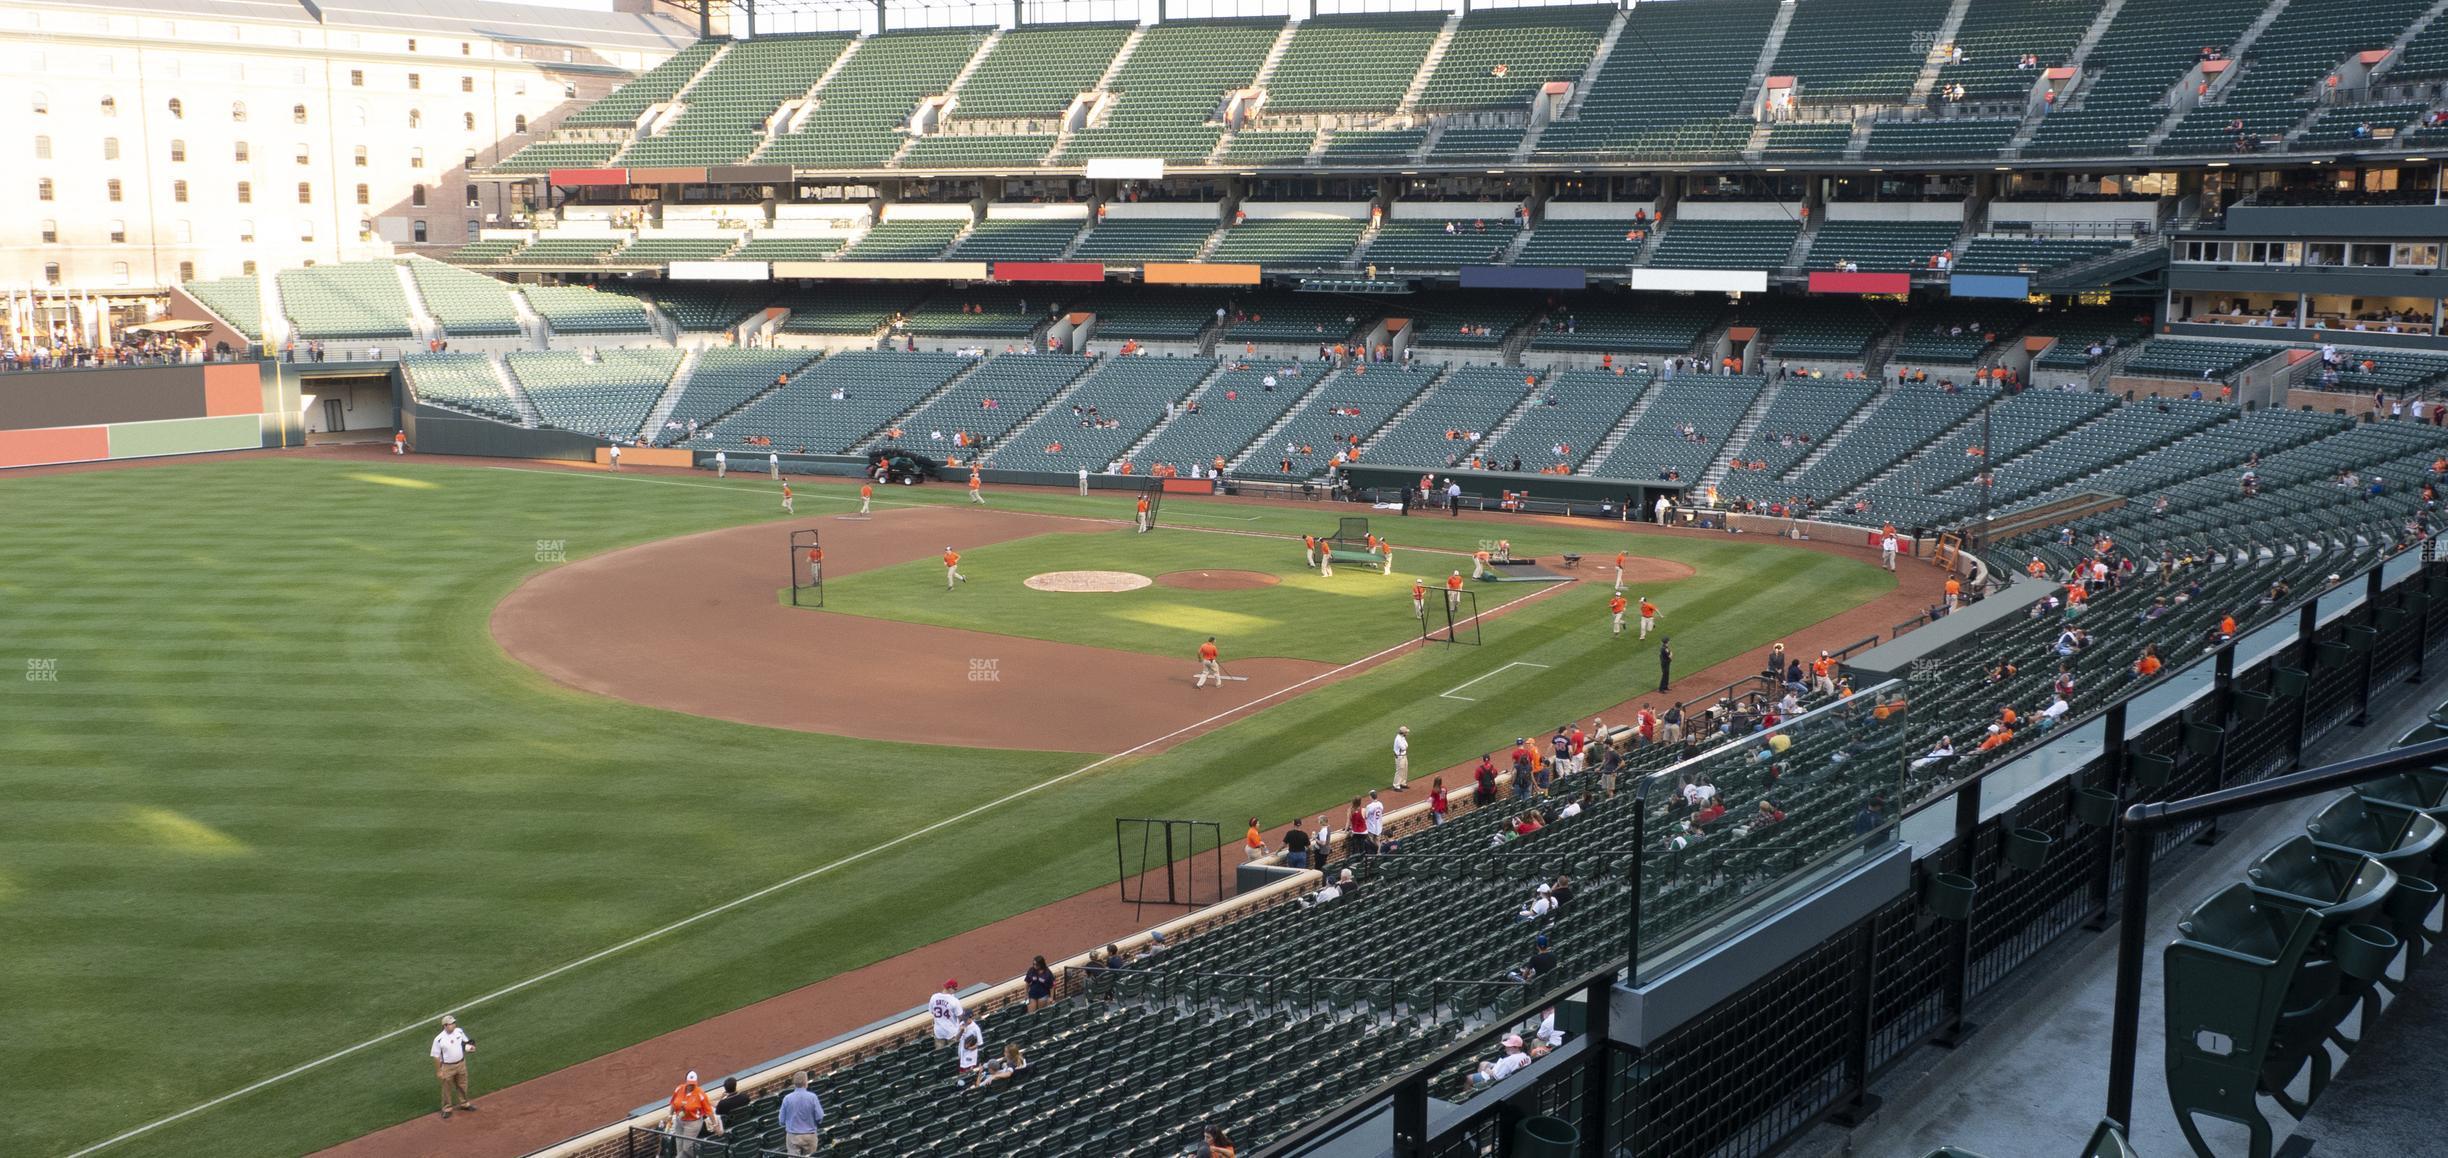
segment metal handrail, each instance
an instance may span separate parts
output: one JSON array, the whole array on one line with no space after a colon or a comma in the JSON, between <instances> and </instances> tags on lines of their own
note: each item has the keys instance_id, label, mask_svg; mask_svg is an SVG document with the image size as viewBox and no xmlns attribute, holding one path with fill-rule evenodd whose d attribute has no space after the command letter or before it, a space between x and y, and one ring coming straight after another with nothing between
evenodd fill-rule
<instances>
[{"instance_id":1,"label":"metal handrail","mask_svg":"<svg viewBox=\"0 0 2448 1158\"><path fill-rule=\"evenodd\" d=\"M2123 844L2125 872L2110 1049L2107 1113L2121 1121L2129 1119L2133 1102L2148 905L2155 833L2194 821L2213 819L2343 788L2402 773L2428 769L2448 758L2448 738L2441 738L2171 802L2138 803L2125 810Z\"/></svg>"}]
</instances>

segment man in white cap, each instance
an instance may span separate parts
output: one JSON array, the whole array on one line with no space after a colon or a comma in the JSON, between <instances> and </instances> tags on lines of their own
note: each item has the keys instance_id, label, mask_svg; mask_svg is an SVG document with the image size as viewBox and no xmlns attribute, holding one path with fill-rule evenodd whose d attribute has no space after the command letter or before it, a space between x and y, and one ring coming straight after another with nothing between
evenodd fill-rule
<instances>
[{"instance_id":1,"label":"man in white cap","mask_svg":"<svg viewBox=\"0 0 2448 1158\"><path fill-rule=\"evenodd\" d=\"M434 1038L430 1050L441 1091L441 1116L448 1120L456 1108L472 1112L478 1109L468 1096L466 1056L473 1048L471 1039L456 1023L455 1016L446 1014L441 1021L441 1030Z\"/></svg>"},{"instance_id":2,"label":"man in white cap","mask_svg":"<svg viewBox=\"0 0 2448 1158\"><path fill-rule=\"evenodd\" d=\"M959 1035L965 1008L957 994L958 984L956 979L946 979L940 991L930 998L929 1005L935 1048L942 1048L952 1043Z\"/></svg>"},{"instance_id":3,"label":"man in white cap","mask_svg":"<svg viewBox=\"0 0 2448 1158\"><path fill-rule=\"evenodd\" d=\"M698 1073L691 1069L672 1095L669 1104L672 1116L671 1131L676 1137L675 1158L695 1158L703 1135L709 1130L718 1135L723 1131L720 1122L714 1114L713 1105L700 1086Z\"/></svg>"},{"instance_id":4,"label":"man in white cap","mask_svg":"<svg viewBox=\"0 0 2448 1158\"><path fill-rule=\"evenodd\" d=\"M1393 742L1393 749L1395 768L1392 787L1395 792L1407 791L1409 738L1407 726L1399 726Z\"/></svg>"}]
</instances>

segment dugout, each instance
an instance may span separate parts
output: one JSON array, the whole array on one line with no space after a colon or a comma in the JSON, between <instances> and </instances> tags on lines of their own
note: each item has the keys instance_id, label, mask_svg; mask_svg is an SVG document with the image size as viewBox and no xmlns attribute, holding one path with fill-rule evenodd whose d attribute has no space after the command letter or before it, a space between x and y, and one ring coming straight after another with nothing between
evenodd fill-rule
<instances>
[{"instance_id":1,"label":"dugout","mask_svg":"<svg viewBox=\"0 0 2448 1158\"><path fill-rule=\"evenodd\" d=\"M1533 512L1623 518L1628 503L1634 519L1646 518L1660 496L1681 505L1691 482L1640 481L1516 472L1439 469L1433 471L1417 466L1356 463L1344 467L1356 501L1399 502L1402 490L1415 493L1421 474L1432 473L1441 487L1448 478L1462 485L1465 510L1495 509L1505 491L1530 493Z\"/></svg>"}]
</instances>

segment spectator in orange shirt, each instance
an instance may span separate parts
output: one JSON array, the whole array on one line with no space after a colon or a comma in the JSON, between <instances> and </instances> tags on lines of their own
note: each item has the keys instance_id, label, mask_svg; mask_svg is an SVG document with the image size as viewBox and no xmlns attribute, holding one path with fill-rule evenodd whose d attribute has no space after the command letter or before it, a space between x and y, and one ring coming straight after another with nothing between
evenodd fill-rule
<instances>
[{"instance_id":1,"label":"spectator in orange shirt","mask_svg":"<svg viewBox=\"0 0 2448 1158\"><path fill-rule=\"evenodd\" d=\"M1949 577L1945 582L1944 588L1946 609L1950 612L1957 610L1960 602L1961 584L1957 578Z\"/></svg>"},{"instance_id":2,"label":"spectator in orange shirt","mask_svg":"<svg viewBox=\"0 0 2448 1158\"><path fill-rule=\"evenodd\" d=\"M2133 669L2136 679L2147 679L2156 675L2163 668L2163 663L2157 654L2155 645L2146 645L2141 655L2135 662Z\"/></svg>"},{"instance_id":3,"label":"spectator in orange shirt","mask_svg":"<svg viewBox=\"0 0 2448 1158\"><path fill-rule=\"evenodd\" d=\"M676 1136L675 1158L695 1158L700 1146L700 1140L708 1131L719 1137L723 1131L720 1119L715 1115L713 1105L699 1085L698 1074L692 1070L674 1091L668 1103L672 1116L671 1129Z\"/></svg>"}]
</instances>

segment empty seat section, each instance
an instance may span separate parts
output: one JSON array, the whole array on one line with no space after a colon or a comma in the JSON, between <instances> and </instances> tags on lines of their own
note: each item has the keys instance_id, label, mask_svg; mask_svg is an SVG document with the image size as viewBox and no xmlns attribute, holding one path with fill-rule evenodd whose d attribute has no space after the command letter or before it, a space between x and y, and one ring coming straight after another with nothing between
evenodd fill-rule
<instances>
[{"instance_id":1,"label":"empty seat section","mask_svg":"<svg viewBox=\"0 0 2448 1158\"><path fill-rule=\"evenodd\" d=\"M528 243L522 238L497 238L474 241L460 247L448 255L445 260L455 264L490 264L507 258Z\"/></svg>"},{"instance_id":2,"label":"empty seat section","mask_svg":"<svg viewBox=\"0 0 2448 1158\"><path fill-rule=\"evenodd\" d=\"M2027 274L2038 273L2126 248L2128 243L2117 239L2060 238L2008 235L1980 235L1969 241L1954 264L1955 271L1964 273Z\"/></svg>"},{"instance_id":3,"label":"empty seat section","mask_svg":"<svg viewBox=\"0 0 2448 1158\"><path fill-rule=\"evenodd\" d=\"M724 446L769 445L749 439L769 440L773 450L797 453L843 453L877 433L884 425L976 362L957 354L932 352L847 351L833 355L793 376L787 386L754 402L718 423L708 441Z\"/></svg>"},{"instance_id":4,"label":"empty seat section","mask_svg":"<svg viewBox=\"0 0 2448 1158\"><path fill-rule=\"evenodd\" d=\"M2238 140L2255 142L2283 137L2312 111L2325 79L2348 57L2359 51L2387 49L2430 5L2427 0L2357 0L2353 3L2288 4L2251 44L2240 76L2188 112L2157 147L2161 153L2212 153L2238 151Z\"/></svg>"},{"instance_id":5,"label":"empty seat section","mask_svg":"<svg viewBox=\"0 0 2448 1158\"><path fill-rule=\"evenodd\" d=\"M1046 319L1049 302L1046 291L1038 290L1034 304L1029 301L1030 289L1022 287L976 285L941 289L905 311L904 321L897 331L921 337L961 336L1018 337L1028 334Z\"/></svg>"},{"instance_id":6,"label":"empty seat section","mask_svg":"<svg viewBox=\"0 0 2448 1158\"><path fill-rule=\"evenodd\" d=\"M264 335L259 281L253 274L239 277L184 282L182 288L222 320L249 338L260 341Z\"/></svg>"},{"instance_id":7,"label":"empty seat section","mask_svg":"<svg viewBox=\"0 0 2448 1158\"><path fill-rule=\"evenodd\" d=\"M1777 497L1799 496L1820 504L1856 487L1881 470L1899 462L1952 427L1973 415L1995 392L1986 388L1967 387L1951 393L1929 384L1898 387L1875 404L1857 428L1831 446L1825 456L1772 488Z\"/></svg>"},{"instance_id":8,"label":"empty seat section","mask_svg":"<svg viewBox=\"0 0 2448 1158\"><path fill-rule=\"evenodd\" d=\"M661 63L618 87L615 91L577 111L561 122L561 128L628 128L650 106L667 100L676 93L724 46L733 43L727 39L717 38L698 41L688 45Z\"/></svg>"},{"instance_id":9,"label":"empty seat section","mask_svg":"<svg viewBox=\"0 0 2448 1158\"><path fill-rule=\"evenodd\" d=\"M1221 294L1192 291L1170 293L1143 287L1134 292L1102 294L1079 306L1096 317L1092 339L1105 345L1126 340L1194 342L1215 319L1215 310L1225 302Z\"/></svg>"},{"instance_id":10,"label":"empty seat section","mask_svg":"<svg viewBox=\"0 0 2448 1158\"><path fill-rule=\"evenodd\" d=\"M2232 44L2264 8L2248 4L2204 6L2192 0L2127 0L2085 58L2084 71L2092 77L2088 89L2068 107L2049 111L2022 152L2023 156L2125 156L2160 123L2168 110L2159 102L2197 64L2202 46Z\"/></svg>"},{"instance_id":11,"label":"empty seat section","mask_svg":"<svg viewBox=\"0 0 2448 1158\"><path fill-rule=\"evenodd\" d=\"M1996 300L1956 300L1933 303L1910 316L1905 322L1903 335L1889 363L1972 364L1982 357L1993 343L2023 326L2031 318L2031 308L2019 302Z\"/></svg>"},{"instance_id":12,"label":"empty seat section","mask_svg":"<svg viewBox=\"0 0 2448 1158\"><path fill-rule=\"evenodd\" d=\"M2068 64L2072 52L2101 10L2104 0L1993 0L1969 6L1952 42L1963 53L1962 62L1944 64L1937 78L1941 86L1961 84L1967 101L2022 101L2028 97L2045 70ZM2034 68L2020 68L2021 58L2028 53L2035 58Z\"/></svg>"},{"instance_id":13,"label":"empty seat section","mask_svg":"<svg viewBox=\"0 0 2448 1158\"><path fill-rule=\"evenodd\" d=\"M1195 218L1110 218L1095 223L1072 256L1076 259L1115 262L1178 262L1195 260L1201 248L1217 228L1217 218L1211 214Z\"/></svg>"},{"instance_id":14,"label":"empty seat section","mask_svg":"<svg viewBox=\"0 0 2448 1158\"><path fill-rule=\"evenodd\" d=\"M2280 348L2259 343L2212 341L2167 338L2153 338L2121 367L2122 374L2204 380L2222 378L2275 353Z\"/></svg>"},{"instance_id":15,"label":"empty seat section","mask_svg":"<svg viewBox=\"0 0 2448 1158\"><path fill-rule=\"evenodd\" d=\"M1437 372L1434 368L1360 364L1338 371L1319 392L1293 412L1288 422L1262 445L1253 448L1239 473L1252 477L1284 476L1284 460L1291 461L1290 477L1312 477L1324 473L1337 453L1348 453L1352 446L1374 434L1400 408L1412 400Z\"/></svg>"},{"instance_id":16,"label":"empty seat section","mask_svg":"<svg viewBox=\"0 0 2448 1158\"><path fill-rule=\"evenodd\" d=\"M1376 317L1373 309L1358 308L1354 301L1331 295L1276 291L1238 293L1227 307L1226 341L1237 345L1258 342L1288 342L1309 347L1347 342Z\"/></svg>"},{"instance_id":17,"label":"empty seat section","mask_svg":"<svg viewBox=\"0 0 2448 1158\"><path fill-rule=\"evenodd\" d=\"M1799 103L1812 106L1902 102L1908 97L1931 47L1926 34L1944 25L1950 5L1944 0L1799 0L1770 73L1796 77Z\"/></svg>"},{"instance_id":18,"label":"empty seat section","mask_svg":"<svg viewBox=\"0 0 2448 1158\"><path fill-rule=\"evenodd\" d=\"M713 347L702 350L695 368L668 418L685 426L693 420L703 428L776 384L776 379L796 373L821 355L810 350Z\"/></svg>"},{"instance_id":19,"label":"empty seat section","mask_svg":"<svg viewBox=\"0 0 2448 1158\"><path fill-rule=\"evenodd\" d=\"M1818 300L1805 298L1753 299L1740 303L1735 312L1736 323L1756 325L1766 332L1770 351L1776 358L1804 358L1858 360L1886 322L1865 303L1838 299Z\"/></svg>"},{"instance_id":20,"label":"empty seat section","mask_svg":"<svg viewBox=\"0 0 2448 1158\"><path fill-rule=\"evenodd\" d=\"M1389 220L1382 223L1366 254L1366 261L1385 269L1452 269L1464 265L1498 263L1518 232L1513 218L1504 214L1508 206L1488 206L1492 216L1463 220Z\"/></svg>"},{"instance_id":21,"label":"empty seat section","mask_svg":"<svg viewBox=\"0 0 2448 1158\"><path fill-rule=\"evenodd\" d=\"M1853 130L1851 121L1839 121L1778 124L1772 126L1762 152L1764 158L1832 158L1840 156L1847 149Z\"/></svg>"},{"instance_id":22,"label":"empty seat section","mask_svg":"<svg viewBox=\"0 0 2448 1158\"><path fill-rule=\"evenodd\" d=\"M1290 164L1304 161L1316 143L1317 134L1310 130L1270 131L1243 130L1235 133L1226 142L1219 159L1222 163L1253 165Z\"/></svg>"},{"instance_id":23,"label":"empty seat section","mask_svg":"<svg viewBox=\"0 0 2448 1158\"><path fill-rule=\"evenodd\" d=\"M1728 471L1717 485L1722 497L1772 501L1782 496L1775 481L1818 448L1875 394L1876 386L1866 381L1789 379L1781 383L1748 440L1731 454Z\"/></svg>"},{"instance_id":24,"label":"empty seat section","mask_svg":"<svg viewBox=\"0 0 2448 1158\"><path fill-rule=\"evenodd\" d=\"M1004 440L993 452L997 464L1005 469L1102 472L1114 464L1123 451L1165 418L1167 403L1180 403L1216 366L1215 360L1202 357L1117 357L1103 359L1065 400Z\"/></svg>"},{"instance_id":25,"label":"empty seat section","mask_svg":"<svg viewBox=\"0 0 2448 1158\"><path fill-rule=\"evenodd\" d=\"M730 286L667 282L654 289L654 304L665 314L673 319L683 331L697 332L723 330L736 325L767 305L774 296L770 288L761 283L744 286Z\"/></svg>"},{"instance_id":26,"label":"empty seat section","mask_svg":"<svg viewBox=\"0 0 2448 1158\"><path fill-rule=\"evenodd\" d=\"M1112 81L1113 104L1103 123L1076 132L1063 152L1064 163L1102 157L1155 157L1178 163L1200 162L1215 149L1221 130L1210 123L1227 92L1250 86L1284 23L1279 19L1208 21L1169 21L1149 27Z\"/></svg>"},{"instance_id":27,"label":"empty seat section","mask_svg":"<svg viewBox=\"0 0 2448 1158\"><path fill-rule=\"evenodd\" d=\"M1655 480L1672 471L1683 480L1696 480L1731 436L1734 427L1765 387L1765 378L1749 374L1722 376L1686 373L1656 384L1646 407L1604 459L1586 468L1584 472L1598 477Z\"/></svg>"},{"instance_id":28,"label":"empty seat section","mask_svg":"<svg viewBox=\"0 0 2448 1158\"><path fill-rule=\"evenodd\" d=\"M966 433L972 441L991 442L1002 437L1089 367L1088 358L1068 354L1012 353L990 357L969 375L900 421L901 437L895 441L888 435L883 444L903 446L938 455L956 452L955 434ZM933 438L938 432L946 436L942 442Z\"/></svg>"},{"instance_id":29,"label":"empty seat section","mask_svg":"<svg viewBox=\"0 0 2448 1158\"><path fill-rule=\"evenodd\" d=\"M1788 220L1696 220L1678 216L1664 227L1647 264L1659 268L1690 268L1776 270L1784 267L1801 229L1800 222Z\"/></svg>"},{"instance_id":30,"label":"empty seat section","mask_svg":"<svg viewBox=\"0 0 2448 1158\"><path fill-rule=\"evenodd\" d=\"M1372 160L1390 160L1407 157L1417 152L1426 141L1426 130L1418 129L1399 130L1336 130L1328 135L1321 157L1329 161L1351 163Z\"/></svg>"},{"instance_id":31,"label":"empty seat section","mask_svg":"<svg viewBox=\"0 0 2448 1158\"><path fill-rule=\"evenodd\" d=\"M1551 311L1531 343L1531 349L1587 352L1620 355L1676 355L1688 353L1723 311L1722 303L1663 295L1636 295L1613 297L1583 296Z\"/></svg>"},{"instance_id":32,"label":"empty seat section","mask_svg":"<svg viewBox=\"0 0 2448 1158\"><path fill-rule=\"evenodd\" d=\"M278 272L277 277L282 303L292 325L292 334L300 340L342 340L403 339L410 335L409 309L394 265L386 260L322 265Z\"/></svg>"},{"instance_id":33,"label":"empty seat section","mask_svg":"<svg viewBox=\"0 0 2448 1158\"><path fill-rule=\"evenodd\" d=\"M1127 24L1064 24L1023 26L1005 31L960 87L951 114L952 121L1033 121L1050 135L1062 115L1080 94L1092 90L1133 28Z\"/></svg>"},{"instance_id":34,"label":"empty seat section","mask_svg":"<svg viewBox=\"0 0 2448 1158\"><path fill-rule=\"evenodd\" d=\"M682 357L676 349L602 349L591 362L579 350L515 351L507 355L508 366L535 408L541 423L587 435L624 441L636 436L645 417L664 392Z\"/></svg>"},{"instance_id":35,"label":"empty seat section","mask_svg":"<svg viewBox=\"0 0 2448 1158\"><path fill-rule=\"evenodd\" d=\"M607 264L663 266L676 261L704 261L719 260L741 241L739 234L717 237L639 237L606 257Z\"/></svg>"},{"instance_id":36,"label":"empty seat section","mask_svg":"<svg viewBox=\"0 0 2448 1158\"><path fill-rule=\"evenodd\" d=\"M624 244L627 238L618 235L564 236L545 232L504 261L510 264L529 265L582 266L600 265L606 257Z\"/></svg>"},{"instance_id":37,"label":"empty seat section","mask_svg":"<svg viewBox=\"0 0 2448 1158\"><path fill-rule=\"evenodd\" d=\"M1925 498L1972 478L2096 416L2113 404L2106 394L2033 390L2006 396L1988 410L1985 421L1970 422L1924 448L1862 493L1871 501L1870 514L1905 525L1943 521L1953 510L1948 504L1930 502Z\"/></svg>"},{"instance_id":38,"label":"empty seat section","mask_svg":"<svg viewBox=\"0 0 2448 1158\"><path fill-rule=\"evenodd\" d=\"M1879 122L1873 125L1865 150L1865 160L1928 159L1937 160L1993 156L2006 149L2020 122L2009 118L1967 118L1914 121Z\"/></svg>"},{"instance_id":39,"label":"empty seat section","mask_svg":"<svg viewBox=\"0 0 2448 1158\"><path fill-rule=\"evenodd\" d=\"M725 259L735 261L814 261L827 260L840 252L848 242L842 237L757 237L744 242Z\"/></svg>"},{"instance_id":40,"label":"empty seat section","mask_svg":"<svg viewBox=\"0 0 2448 1158\"><path fill-rule=\"evenodd\" d=\"M952 135L931 135L915 139L897 164L905 169L948 168L1025 168L1037 165L1055 144L1057 137L1052 133L1038 134L971 133Z\"/></svg>"},{"instance_id":41,"label":"empty seat section","mask_svg":"<svg viewBox=\"0 0 2448 1158\"><path fill-rule=\"evenodd\" d=\"M621 294L603 292L580 286L529 285L520 288L530 306L544 318L555 334L644 333L652 328L643 303Z\"/></svg>"},{"instance_id":42,"label":"empty seat section","mask_svg":"<svg viewBox=\"0 0 2448 1158\"><path fill-rule=\"evenodd\" d=\"M1629 220L1549 219L1537 224L1514 264L1617 269L1632 267L1646 243L1646 235L1657 227L1654 222Z\"/></svg>"},{"instance_id":43,"label":"empty seat section","mask_svg":"<svg viewBox=\"0 0 2448 1158\"><path fill-rule=\"evenodd\" d=\"M836 255L843 260L876 261L928 261L940 258L967 224L967 220L924 218L881 221Z\"/></svg>"},{"instance_id":44,"label":"empty seat section","mask_svg":"<svg viewBox=\"0 0 2448 1158\"><path fill-rule=\"evenodd\" d=\"M1481 452L1491 469L1568 473L1584 464L1606 435L1653 386L1654 372L1639 369L1622 374L1597 370L1571 370L1548 375L1532 389L1533 400L1502 436L1487 444Z\"/></svg>"},{"instance_id":45,"label":"empty seat section","mask_svg":"<svg viewBox=\"0 0 2448 1158\"><path fill-rule=\"evenodd\" d=\"M1051 219L988 219L979 223L959 241L949 256L956 260L1050 261L1059 258L1083 225L1082 217Z\"/></svg>"},{"instance_id":46,"label":"empty seat section","mask_svg":"<svg viewBox=\"0 0 2448 1158\"><path fill-rule=\"evenodd\" d=\"M1579 81L1615 12L1609 5L1476 11L1465 14L1415 105L1423 111L1512 110L1527 112L1530 98L1550 81Z\"/></svg>"},{"instance_id":47,"label":"empty seat section","mask_svg":"<svg viewBox=\"0 0 2448 1158\"><path fill-rule=\"evenodd\" d=\"M814 287L792 291L772 304L790 311L781 328L786 333L841 335L871 334L884 329L896 317L915 306L925 292L924 287L882 284L861 286Z\"/></svg>"},{"instance_id":48,"label":"empty seat section","mask_svg":"<svg viewBox=\"0 0 2448 1158\"><path fill-rule=\"evenodd\" d=\"M1524 129L1505 127L1500 128L1449 128L1439 136L1428 157L1435 162L1498 161L1510 159L1522 144Z\"/></svg>"},{"instance_id":49,"label":"empty seat section","mask_svg":"<svg viewBox=\"0 0 2448 1158\"><path fill-rule=\"evenodd\" d=\"M2138 320L2129 312L2098 311L2043 315L2029 331L2032 336L2047 336L2057 340L2034 361L2035 368L2065 370L2082 369L2108 356L2118 349L2148 334L2148 320Z\"/></svg>"},{"instance_id":50,"label":"empty seat section","mask_svg":"<svg viewBox=\"0 0 2448 1158\"><path fill-rule=\"evenodd\" d=\"M815 110L798 119L791 132L776 134L755 159L760 163L785 164L803 168L837 169L877 167L895 154L905 138L906 126L920 99L945 92L984 38L978 29L892 32L864 39L817 95Z\"/></svg>"},{"instance_id":51,"label":"empty seat section","mask_svg":"<svg viewBox=\"0 0 2448 1158\"><path fill-rule=\"evenodd\" d=\"M1442 12L1419 13L1377 13L1355 16L1320 16L1300 24L1268 80L1263 111L1269 115L1294 113L1393 111L1419 71L1446 18Z\"/></svg>"},{"instance_id":52,"label":"empty seat section","mask_svg":"<svg viewBox=\"0 0 2448 1158\"><path fill-rule=\"evenodd\" d=\"M1224 371L1199 398L1197 411L1180 413L1134 456L1139 470L1167 464L1187 473L1194 464L1211 464L1214 458L1235 459L1269 426L1285 415L1326 371L1316 364L1292 365L1267 360L1244 369ZM1263 385L1270 376L1277 381L1272 390Z\"/></svg>"},{"instance_id":53,"label":"empty seat section","mask_svg":"<svg viewBox=\"0 0 2448 1158\"><path fill-rule=\"evenodd\" d=\"M1855 220L1829 220L1822 225L1814 237L1806 261L1807 270L1832 270L1849 263L1863 271L1893 272L1935 270L1931 258L1950 249L1961 228L1960 222L1907 222Z\"/></svg>"},{"instance_id":54,"label":"empty seat section","mask_svg":"<svg viewBox=\"0 0 2448 1158\"><path fill-rule=\"evenodd\" d=\"M1212 253L1211 259L1218 262L1256 262L1271 266L1303 267L1340 266L1348 260L1364 229L1364 221L1348 218L1252 218L1228 228Z\"/></svg>"},{"instance_id":55,"label":"empty seat section","mask_svg":"<svg viewBox=\"0 0 2448 1158\"><path fill-rule=\"evenodd\" d=\"M2340 146L2393 138L2408 132L2431 107L2422 103L2384 103L2378 104L2341 106L2322 110L2304 133L2292 143L2297 148Z\"/></svg>"},{"instance_id":56,"label":"empty seat section","mask_svg":"<svg viewBox=\"0 0 2448 1158\"><path fill-rule=\"evenodd\" d=\"M464 336L518 334L521 330L519 319L507 285L494 279L424 259L410 259L407 264L429 314L439 322L446 336Z\"/></svg>"},{"instance_id":57,"label":"empty seat section","mask_svg":"<svg viewBox=\"0 0 2448 1158\"><path fill-rule=\"evenodd\" d=\"M1453 367L1420 404L1365 448L1364 461L1434 467L1455 467L1466 463L1498 426L1532 391L1527 370L1501 366Z\"/></svg>"},{"instance_id":58,"label":"empty seat section","mask_svg":"<svg viewBox=\"0 0 2448 1158\"><path fill-rule=\"evenodd\" d=\"M516 423L521 419L516 405L500 381L490 358L479 354L450 353L410 353L401 359L411 392L419 401Z\"/></svg>"},{"instance_id":59,"label":"empty seat section","mask_svg":"<svg viewBox=\"0 0 2448 1158\"><path fill-rule=\"evenodd\" d=\"M614 140L541 140L528 143L490 167L492 172L517 174L541 174L553 169L601 167L609 163L626 142Z\"/></svg>"},{"instance_id":60,"label":"empty seat section","mask_svg":"<svg viewBox=\"0 0 2448 1158\"><path fill-rule=\"evenodd\" d=\"M746 161L764 140L768 124L782 103L805 94L850 42L839 35L770 36L738 41L676 100L684 110L653 136L636 140L614 159L623 167L697 166L732 164Z\"/></svg>"},{"instance_id":61,"label":"empty seat section","mask_svg":"<svg viewBox=\"0 0 2448 1158\"><path fill-rule=\"evenodd\" d=\"M1746 145L1756 121L1740 113L1753 71L1779 7L1775 0L1674 0L1633 5L1615 49L1588 88L1577 116L1549 124L1536 144L1537 155L1590 158L1718 159L1737 153ZM1647 45L1672 54L1672 67L1661 68Z\"/></svg>"}]
</instances>

